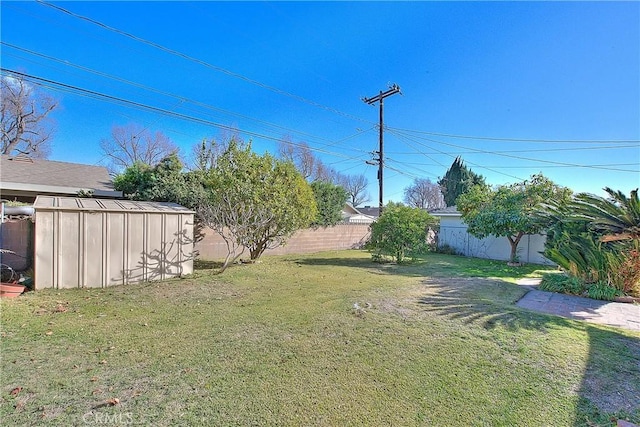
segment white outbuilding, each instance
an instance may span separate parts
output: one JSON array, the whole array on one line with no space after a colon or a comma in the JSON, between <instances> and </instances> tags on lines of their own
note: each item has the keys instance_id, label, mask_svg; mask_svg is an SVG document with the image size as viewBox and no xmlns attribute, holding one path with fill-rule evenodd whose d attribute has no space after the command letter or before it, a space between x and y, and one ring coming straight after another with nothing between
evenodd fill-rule
<instances>
[{"instance_id":1,"label":"white outbuilding","mask_svg":"<svg viewBox=\"0 0 640 427\"><path fill-rule=\"evenodd\" d=\"M194 212L174 203L46 196L38 196L34 205L35 213L35 289L52 288L102 287L177 277L192 273L194 253L193 246Z\"/></svg>"}]
</instances>

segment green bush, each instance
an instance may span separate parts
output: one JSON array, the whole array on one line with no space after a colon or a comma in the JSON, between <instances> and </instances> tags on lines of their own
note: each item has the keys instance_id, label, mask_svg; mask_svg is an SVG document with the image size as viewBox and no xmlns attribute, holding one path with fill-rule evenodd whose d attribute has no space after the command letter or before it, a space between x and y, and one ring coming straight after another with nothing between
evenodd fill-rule
<instances>
[{"instance_id":1,"label":"green bush","mask_svg":"<svg viewBox=\"0 0 640 427\"><path fill-rule=\"evenodd\" d=\"M428 227L436 223L436 219L420 208L414 208L390 202L384 209L382 214L371 226L371 236L367 247L373 252L372 256L374 260L379 260L386 256L393 257L398 264L403 262L406 257L412 257L428 251L427 238Z\"/></svg>"},{"instance_id":2,"label":"green bush","mask_svg":"<svg viewBox=\"0 0 640 427\"><path fill-rule=\"evenodd\" d=\"M545 291L563 293L575 295L582 295L586 289L584 282L576 277L563 274L551 273L553 274L545 274L542 279L539 289Z\"/></svg>"},{"instance_id":3,"label":"green bush","mask_svg":"<svg viewBox=\"0 0 640 427\"><path fill-rule=\"evenodd\" d=\"M594 299L611 301L617 296L621 296L622 292L604 282L598 282L589 286L587 290L587 294L590 298Z\"/></svg>"}]
</instances>

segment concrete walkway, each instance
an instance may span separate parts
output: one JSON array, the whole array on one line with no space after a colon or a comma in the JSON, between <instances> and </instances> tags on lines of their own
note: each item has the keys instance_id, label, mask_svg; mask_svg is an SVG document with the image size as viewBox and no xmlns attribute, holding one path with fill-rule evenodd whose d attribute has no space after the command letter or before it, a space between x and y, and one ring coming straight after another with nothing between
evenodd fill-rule
<instances>
[{"instance_id":1,"label":"concrete walkway","mask_svg":"<svg viewBox=\"0 0 640 427\"><path fill-rule=\"evenodd\" d=\"M518 307L572 319L627 329L640 332L640 304L635 304L601 301L575 296L537 290L532 287L540 283L530 279L524 279L517 284L532 289L516 303Z\"/></svg>"}]
</instances>

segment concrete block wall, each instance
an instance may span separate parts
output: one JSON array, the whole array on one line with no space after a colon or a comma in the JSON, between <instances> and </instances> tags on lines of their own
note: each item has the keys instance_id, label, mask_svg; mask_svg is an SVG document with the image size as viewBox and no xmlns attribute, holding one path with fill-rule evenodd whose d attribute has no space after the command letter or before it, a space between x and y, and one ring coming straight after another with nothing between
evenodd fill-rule
<instances>
[{"instance_id":1,"label":"concrete block wall","mask_svg":"<svg viewBox=\"0 0 640 427\"><path fill-rule=\"evenodd\" d=\"M265 251L265 255L300 254L331 250L339 250L359 248L368 240L370 233L369 224L340 224L333 227L325 227L314 229L307 229L298 231L288 240L286 245ZM199 258L205 260L217 260L224 259L227 254L227 247L222 238L214 231L206 228L204 238L195 244L195 249L199 254ZM248 259L248 251L245 255Z\"/></svg>"},{"instance_id":2,"label":"concrete block wall","mask_svg":"<svg viewBox=\"0 0 640 427\"><path fill-rule=\"evenodd\" d=\"M33 253L34 223L29 219L18 219L20 220L9 219L0 225L0 246L4 249L13 251L16 254L0 254L0 263L7 265L17 271L23 271L32 267Z\"/></svg>"}]
</instances>

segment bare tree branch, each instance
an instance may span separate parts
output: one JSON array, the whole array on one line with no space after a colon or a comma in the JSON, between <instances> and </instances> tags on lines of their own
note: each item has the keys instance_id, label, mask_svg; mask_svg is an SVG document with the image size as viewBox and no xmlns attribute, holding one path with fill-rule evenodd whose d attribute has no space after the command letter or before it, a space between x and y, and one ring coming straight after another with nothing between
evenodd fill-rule
<instances>
[{"instance_id":1,"label":"bare tree branch","mask_svg":"<svg viewBox=\"0 0 640 427\"><path fill-rule=\"evenodd\" d=\"M109 158L110 162L109 167L111 171L117 171L130 166L137 162L141 162L150 166L154 166L170 154L178 151L178 147L165 135L159 131L153 133L148 129L136 124L130 124L123 126L114 126L112 129L111 139L104 139L100 142L100 146L104 154Z\"/></svg>"},{"instance_id":2,"label":"bare tree branch","mask_svg":"<svg viewBox=\"0 0 640 427\"><path fill-rule=\"evenodd\" d=\"M54 122L48 115L58 107L58 101L48 95L36 90L20 77L1 76L1 99L0 114L2 143L0 153L10 155L23 155L35 158L46 158L50 151L50 143L53 133Z\"/></svg>"},{"instance_id":3,"label":"bare tree branch","mask_svg":"<svg viewBox=\"0 0 640 427\"><path fill-rule=\"evenodd\" d=\"M367 191L368 181L364 175L360 174L361 175L342 175L339 183L349 195L349 201L352 206L356 207L370 201L370 195Z\"/></svg>"},{"instance_id":4,"label":"bare tree branch","mask_svg":"<svg viewBox=\"0 0 640 427\"><path fill-rule=\"evenodd\" d=\"M420 179L415 179L412 185L404 189L404 201L408 206L431 210L432 209L440 209L446 207L446 204L438 184L434 183L428 179Z\"/></svg>"}]
</instances>

